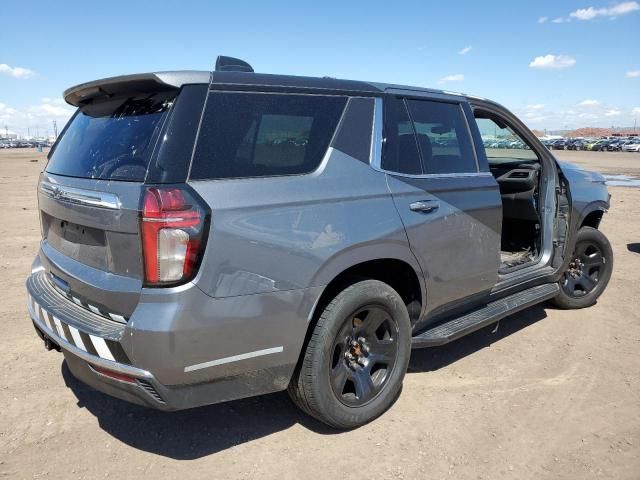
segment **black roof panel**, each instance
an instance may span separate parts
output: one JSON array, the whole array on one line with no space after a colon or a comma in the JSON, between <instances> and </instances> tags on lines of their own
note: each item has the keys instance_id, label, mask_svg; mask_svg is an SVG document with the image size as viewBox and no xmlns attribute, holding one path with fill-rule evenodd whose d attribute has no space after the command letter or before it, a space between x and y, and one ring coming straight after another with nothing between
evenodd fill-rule
<instances>
[{"instance_id":1,"label":"black roof panel","mask_svg":"<svg viewBox=\"0 0 640 480\"><path fill-rule=\"evenodd\" d=\"M382 90L370 83L360 81L346 80L329 77L311 77L255 73L235 72L213 72L212 77L212 87L217 88L224 86L229 86L235 88L245 86L249 88L264 87L275 90L282 89L299 89L302 91L323 91L358 92L371 95L382 93Z\"/></svg>"}]
</instances>

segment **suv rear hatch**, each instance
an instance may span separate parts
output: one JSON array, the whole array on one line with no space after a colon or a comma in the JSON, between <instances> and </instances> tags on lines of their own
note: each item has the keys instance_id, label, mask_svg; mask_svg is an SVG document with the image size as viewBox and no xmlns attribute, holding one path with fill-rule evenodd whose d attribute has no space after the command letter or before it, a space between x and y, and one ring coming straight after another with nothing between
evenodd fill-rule
<instances>
[{"instance_id":1,"label":"suv rear hatch","mask_svg":"<svg viewBox=\"0 0 640 480\"><path fill-rule=\"evenodd\" d=\"M104 88L98 84L66 92L66 100L79 104L79 108L50 152L48 165L40 178L38 193L42 232L40 259L48 279L57 290L74 302L96 313L120 322L126 322L138 303L145 275L141 237L141 206L149 183L184 182L199 118L204 102L206 84L180 88L157 81L131 81L131 77L124 77L122 82L106 81Z\"/></svg>"}]
</instances>

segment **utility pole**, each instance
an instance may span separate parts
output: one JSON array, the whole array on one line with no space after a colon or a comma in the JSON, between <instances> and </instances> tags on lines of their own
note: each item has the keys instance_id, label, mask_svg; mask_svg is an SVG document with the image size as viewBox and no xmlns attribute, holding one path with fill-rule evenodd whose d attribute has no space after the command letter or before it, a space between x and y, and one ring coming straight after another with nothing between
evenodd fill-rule
<instances>
[{"instance_id":1,"label":"utility pole","mask_svg":"<svg viewBox=\"0 0 640 480\"><path fill-rule=\"evenodd\" d=\"M56 120L53 120L53 126L54 136L54 140L56 140L58 135L57 124Z\"/></svg>"}]
</instances>

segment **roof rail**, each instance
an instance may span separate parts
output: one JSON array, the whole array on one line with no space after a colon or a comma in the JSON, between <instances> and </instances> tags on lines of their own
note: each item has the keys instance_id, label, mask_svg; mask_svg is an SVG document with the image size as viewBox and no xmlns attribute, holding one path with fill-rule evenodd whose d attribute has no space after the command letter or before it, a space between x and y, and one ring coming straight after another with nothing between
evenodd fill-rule
<instances>
[{"instance_id":1,"label":"roof rail","mask_svg":"<svg viewBox=\"0 0 640 480\"><path fill-rule=\"evenodd\" d=\"M253 73L254 71L250 64L240 59L232 57L224 56L221 55L217 57L215 65L215 72L225 71L246 72Z\"/></svg>"}]
</instances>

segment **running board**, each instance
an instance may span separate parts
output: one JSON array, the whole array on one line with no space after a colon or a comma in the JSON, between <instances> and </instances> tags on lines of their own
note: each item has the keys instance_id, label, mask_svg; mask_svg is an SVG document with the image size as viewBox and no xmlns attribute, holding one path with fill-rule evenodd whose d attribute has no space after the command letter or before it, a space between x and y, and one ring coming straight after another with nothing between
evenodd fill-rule
<instances>
[{"instance_id":1,"label":"running board","mask_svg":"<svg viewBox=\"0 0 640 480\"><path fill-rule=\"evenodd\" d=\"M412 338L412 348L423 348L443 345L500 320L505 317L556 296L560 289L557 283L536 286L492 302L481 308L449 321L431 328Z\"/></svg>"}]
</instances>

